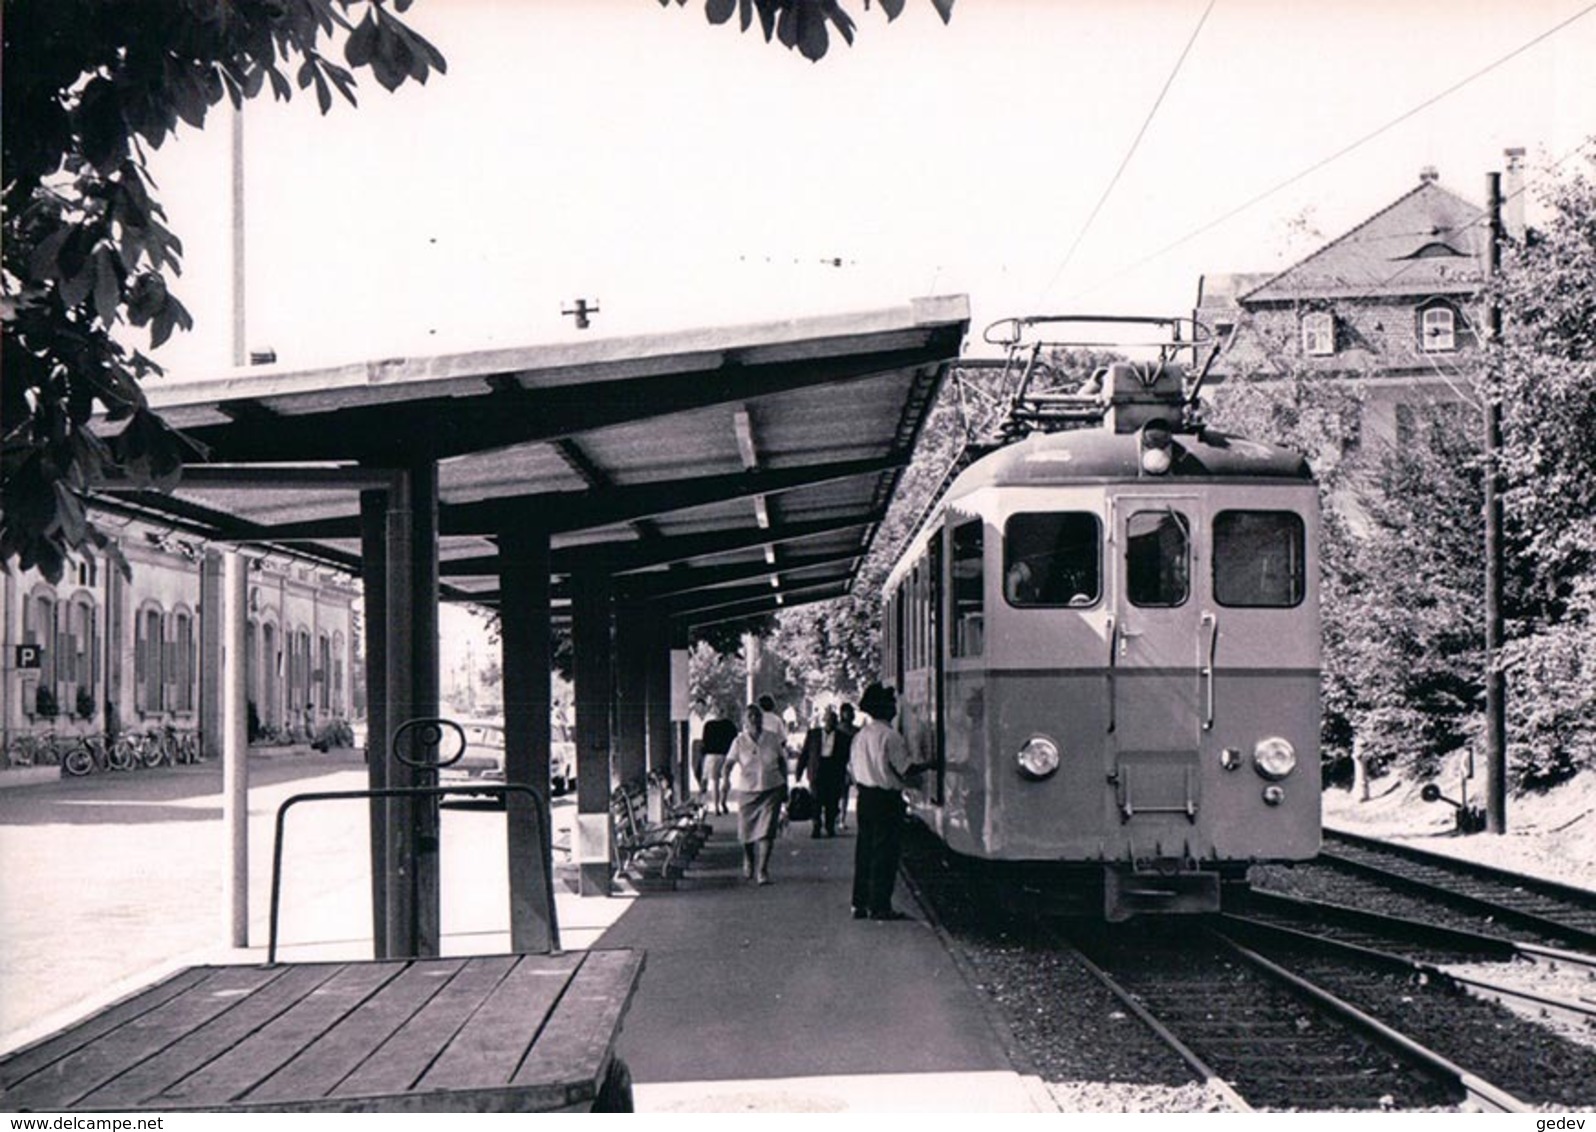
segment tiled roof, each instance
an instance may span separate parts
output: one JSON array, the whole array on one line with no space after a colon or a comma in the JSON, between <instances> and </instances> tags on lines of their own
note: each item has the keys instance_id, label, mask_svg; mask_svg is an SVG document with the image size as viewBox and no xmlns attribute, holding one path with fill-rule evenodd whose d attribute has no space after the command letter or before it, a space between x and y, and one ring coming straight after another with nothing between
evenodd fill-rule
<instances>
[{"instance_id":1,"label":"tiled roof","mask_svg":"<svg viewBox=\"0 0 1596 1132\"><path fill-rule=\"evenodd\" d=\"M1482 261L1488 235L1484 209L1425 179L1415 188L1356 227L1298 263L1239 296L1242 304L1309 299L1471 293L1483 282Z\"/></svg>"}]
</instances>

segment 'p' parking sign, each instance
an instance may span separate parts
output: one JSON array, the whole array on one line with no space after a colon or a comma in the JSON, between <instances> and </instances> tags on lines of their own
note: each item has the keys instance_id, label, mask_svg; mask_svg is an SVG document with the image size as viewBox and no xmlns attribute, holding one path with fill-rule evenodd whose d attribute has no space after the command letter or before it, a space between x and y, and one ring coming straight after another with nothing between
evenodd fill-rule
<instances>
[{"instance_id":1,"label":"'p' parking sign","mask_svg":"<svg viewBox=\"0 0 1596 1132\"><path fill-rule=\"evenodd\" d=\"M15 668L21 670L36 670L41 668L42 662L42 645L29 643L15 646Z\"/></svg>"}]
</instances>

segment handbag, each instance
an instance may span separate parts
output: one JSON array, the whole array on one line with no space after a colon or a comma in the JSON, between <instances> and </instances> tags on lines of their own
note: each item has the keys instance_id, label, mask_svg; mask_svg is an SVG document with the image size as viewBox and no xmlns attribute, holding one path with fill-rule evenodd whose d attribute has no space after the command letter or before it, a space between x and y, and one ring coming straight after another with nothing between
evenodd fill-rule
<instances>
[{"instance_id":1,"label":"handbag","mask_svg":"<svg viewBox=\"0 0 1596 1132\"><path fill-rule=\"evenodd\" d=\"M805 822L814 820L816 810L816 803L813 794L804 786L794 786L789 793L787 801L787 817L790 822Z\"/></svg>"}]
</instances>

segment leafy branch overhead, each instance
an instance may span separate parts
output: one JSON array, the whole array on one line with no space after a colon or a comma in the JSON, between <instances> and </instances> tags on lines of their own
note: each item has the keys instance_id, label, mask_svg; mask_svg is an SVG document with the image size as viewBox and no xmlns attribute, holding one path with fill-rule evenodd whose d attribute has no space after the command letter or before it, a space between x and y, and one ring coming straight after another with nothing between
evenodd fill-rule
<instances>
[{"instance_id":1,"label":"leafy branch overhead","mask_svg":"<svg viewBox=\"0 0 1596 1132\"><path fill-rule=\"evenodd\" d=\"M268 87L277 101L312 88L324 114L338 96L355 105L355 72L365 67L387 91L445 70L444 56L399 18L411 0L166 0L141 6L135 20L117 0L85 0L72 4L6 0L4 8L3 141L3 271L0 275L0 323L4 330L4 383L0 398L0 559L60 579L68 552L106 544L86 517L82 498L112 467L149 486L169 486L192 450L150 410L139 383L162 370L149 357L117 340L122 325L148 331L152 350L193 319L171 287L182 266L183 245L168 223L146 165L149 150L161 147L183 124L200 129L224 98L237 107ZM102 439L88 424L101 409L119 428Z\"/></svg>"},{"instance_id":2,"label":"leafy branch overhead","mask_svg":"<svg viewBox=\"0 0 1596 1132\"><path fill-rule=\"evenodd\" d=\"M808 60L817 61L824 57L830 45L832 29L850 45L854 42L856 24L839 0L705 0L705 14L710 24L723 25L738 17L741 32L749 31L757 18L766 42L778 42L789 49L796 49ZM890 22L900 16L908 0L877 0ZM955 0L929 0L945 24L950 21ZM675 0L678 6L685 6L689 0ZM662 7L670 4L671 0L659 0ZM864 0L865 9L870 8L870 0Z\"/></svg>"}]
</instances>

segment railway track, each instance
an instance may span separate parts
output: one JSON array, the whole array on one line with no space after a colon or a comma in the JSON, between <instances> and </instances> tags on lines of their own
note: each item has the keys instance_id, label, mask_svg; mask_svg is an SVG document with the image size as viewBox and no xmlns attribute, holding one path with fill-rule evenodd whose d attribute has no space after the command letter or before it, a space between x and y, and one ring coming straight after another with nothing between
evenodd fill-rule
<instances>
[{"instance_id":1,"label":"railway track","mask_svg":"<svg viewBox=\"0 0 1596 1132\"><path fill-rule=\"evenodd\" d=\"M1444 1108L1465 1105L1482 1111L1525 1111L1526 1102L1256 951L1217 932L1185 925L1077 936L1074 942L1085 963L1179 1051L1199 1077L1224 1081L1247 1107L1279 1110L1320 1111Z\"/></svg>"},{"instance_id":2,"label":"railway track","mask_svg":"<svg viewBox=\"0 0 1596 1132\"><path fill-rule=\"evenodd\" d=\"M1338 831L1325 831L1325 846L1316 862L1346 875L1376 881L1384 887L1458 910L1498 926L1498 930L1527 930L1573 947L1596 951L1596 893L1563 884Z\"/></svg>"}]
</instances>

